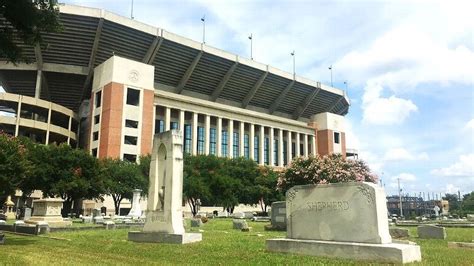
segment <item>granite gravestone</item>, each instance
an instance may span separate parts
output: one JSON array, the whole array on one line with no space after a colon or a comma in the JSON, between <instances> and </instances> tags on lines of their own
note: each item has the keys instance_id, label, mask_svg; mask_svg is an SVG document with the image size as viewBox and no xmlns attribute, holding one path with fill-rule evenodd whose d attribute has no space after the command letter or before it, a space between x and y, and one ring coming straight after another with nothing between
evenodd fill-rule
<instances>
[{"instance_id":1,"label":"granite gravestone","mask_svg":"<svg viewBox=\"0 0 474 266\"><path fill-rule=\"evenodd\" d=\"M146 221L142 232L138 231L129 232L128 237L129 240L139 242L155 242L176 243L183 244L201 241L203 236L199 233L185 233L183 222L183 216L181 207L182 201L183 179L183 155L182 150L183 140L181 131L177 130L173 130L154 135L152 156L150 166L149 190L146 214Z\"/></svg>"},{"instance_id":2,"label":"granite gravestone","mask_svg":"<svg viewBox=\"0 0 474 266\"><path fill-rule=\"evenodd\" d=\"M33 211L33 216L29 219L24 222L31 224L37 224L41 222L47 222L50 227L58 227L71 226L73 221L68 221L63 219L61 215L61 210L64 200L56 198L48 198L44 199L34 200L33 203L34 210Z\"/></svg>"},{"instance_id":3,"label":"granite gravestone","mask_svg":"<svg viewBox=\"0 0 474 266\"><path fill-rule=\"evenodd\" d=\"M32 209L27 207L25 208L24 209L24 215L23 219L25 220L29 220L31 217L32 213Z\"/></svg>"},{"instance_id":4,"label":"granite gravestone","mask_svg":"<svg viewBox=\"0 0 474 266\"><path fill-rule=\"evenodd\" d=\"M386 202L385 194L383 189L371 183L354 182L334 184L295 186L286 193L287 239L267 239L267 249L271 251L295 253L310 255L401 263L406 263L416 261L421 261L421 254L419 246L415 245L393 243L388 229Z\"/></svg>"},{"instance_id":5,"label":"granite gravestone","mask_svg":"<svg viewBox=\"0 0 474 266\"><path fill-rule=\"evenodd\" d=\"M273 229L280 230L286 230L286 223L287 225L286 216L286 202L284 201L280 201L276 202L271 203L271 225Z\"/></svg>"}]
</instances>

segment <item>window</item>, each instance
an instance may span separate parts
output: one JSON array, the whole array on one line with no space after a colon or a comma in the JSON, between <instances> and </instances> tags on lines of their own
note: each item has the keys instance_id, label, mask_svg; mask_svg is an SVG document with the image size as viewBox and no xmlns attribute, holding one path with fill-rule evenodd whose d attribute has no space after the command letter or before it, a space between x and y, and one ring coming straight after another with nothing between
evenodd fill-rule
<instances>
[{"instance_id":1,"label":"window","mask_svg":"<svg viewBox=\"0 0 474 266\"><path fill-rule=\"evenodd\" d=\"M259 138L258 136L254 136L254 159L258 164L259 162Z\"/></svg>"},{"instance_id":2,"label":"window","mask_svg":"<svg viewBox=\"0 0 474 266\"><path fill-rule=\"evenodd\" d=\"M140 91L135 89L129 88L127 90L127 102L126 100L127 105L139 106L140 100Z\"/></svg>"},{"instance_id":3,"label":"window","mask_svg":"<svg viewBox=\"0 0 474 266\"><path fill-rule=\"evenodd\" d=\"M97 141L99 137L99 133L96 131L97 132L93 132L93 141Z\"/></svg>"},{"instance_id":4,"label":"window","mask_svg":"<svg viewBox=\"0 0 474 266\"><path fill-rule=\"evenodd\" d=\"M227 130L222 130L222 133L221 156L223 156L223 157L228 155L228 134Z\"/></svg>"},{"instance_id":5,"label":"window","mask_svg":"<svg viewBox=\"0 0 474 266\"><path fill-rule=\"evenodd\" d=\"M129 136L125 135L124 142L124 144L133 145L137 145L137 140L138 138L133 136Z\"/></svg>"},{"instance_id":6,"label":"window","mask_svg":"<svg viewBox=\"0 0 474 266\"><path fill-rule=\"evenodd\" d=\"M283 141L283 153L282 151L283 155L282 153L283 159L283 164L286 165L287 165L288 161L287 160L287 141Z\"/></svg>"},{"instance_id":7,"label":"window","mask_svg":"<svg viewBox=\"0 0 474 266\"><path fill-rule=\"evenodd\" d=\"M214 128L210 128L210 154L212 155L216 155L216 150L217 152L216 145L216 129Z\"/></svg>"},{"instance_id":8,"label":"window","mask_svg":"<svg viewBox=\"0 0 474 266\"><path fill-rule=\"evenodd\" d=\"M200 154L204 154L204 142L205 144L204 135L204 127L202 127L198 126L197 134L197 153Z\"/></svg>"},{"instance_id":9,"label":"window","mask_svg":"<svg viewBox=\"0 0 474 266\"><path fill-rule=\"evenodd\" d=\"M101 91L97 91L99 92L96 92L95 97L95 107L97 108L101 106Z\"/></svg>"},{"instance_id":10,"label":"window","mask_svg":"<svg viewBox=\"0 0 474 266\"><path fill-rule=\"evenodd\" d=\"M124 160L131 162L136 162L137 156L132 154L124 154L123 157Z\"/></svg>"},{"instance_id":11,"label":"window","mask_svg":"<svg viewBox=\"0 0 474 266\"><path fill-rule=\"evenodd\" d=\"M126 119L125 122L125 127L130 128L138 128L138 121Z\"/></svg>"},{"instance_id":12,"label":"window","mask_svg":"<svg viewBox=\"0 0 474 266\"><path fill-rule=\"evenodd\" d=\"M170 129L178 129L178 123L176 122L171 122L170 125Z\"/></svg>"},{"instance_id":13,"label":"window","mask_svg":"<svg viewBox=\"0 0 474 266\"><path fill-rule=\"evenodd\" d=\"M239 153L240 155L239 148L239 133L237 132L233 132L233 157L236 158L240 156Z\"/></svg>"},{"instance_id":14,"label":"window","mask_svg":"<svg viewBox=\"0 0 474 266\"><path fill-rule=\"evenodd\" d=\"M94 118L94 124L99 124L100 120L100 115L98 114L99 115L95 115Z\"/></svg>"},{"instance_id":15,"label":"window","mask_svg":"<svg viewBox=\"0 0 474 266\"><path fill-rule=\"evenodd\" d=\"M275 139L274 142L274 160L273 165L278 165L278 157L279 151L278 153L279 144L277 139Z\"/></svg>"},{"instance_id":16,"label":"window","mask_svg":"<svg viewBox=\"0 0 474 266\"><path fill-rule=\"evenodd\" d=\"M296 143L293 142L291 143L292 147L292 151L291 158L295 158L296 156Z\"/></svg>"},{"instance_id":17,"label":"window","mask_svg":"<svg viewBox=\"0 0 474 266\"><path fill-rule=\"evenodd\" d=\"M192 135L191 126L190 124L185 124L184 129L184 152L187 153L191 153L191 143L192 143L191 139Z\"/></svg>"},{"instance_id":18,"label":"window","mask_svg":"<svg viewBox=\"0 0 474 266\"><path fill-rule=\"evenodd\" d=\"M93 149L92 150L92 155L93 157L97 157L98 151L97 153L97 148Z\"/></svg>"},{"instance_id":19,"label":"window","mask_svg":"<svg viewBox=\"0 0 474 266\"><path fill-rule=\"evenodd\" d=\"M249 149L250 149L249 144L249 136L248 134L244 134L244 157L247 159L249 159L250 154Z\"/></svg>"},{"instance_id":20,"label":"window","mask_svg":"<svg viewBox=\"0 0 474 266\"><path fill-rule=\"evenodd\" d=\"M164 121L162 120L155 120L155 134L159 133L164 132Z\"/></svg>"},{"instance_id":21,"label":"window","mask_svg":"<svg viewBox=\"0 0 474 266\"><path fill-rule=\"evenodd\" d=\"M264 143L264 164L268 165L270 164L269 161L269 139L270 138L266 137L263 139L265 140Z\"/></svg>"},{"instance_id":22,"label":"window","mask_svg":"<svg viewBox=\"0 0 474 266\"><path fill-rule=\"evenodd\" d=\"M339 144L340 142L340 133L338 132L334 132L334 143Z\"/></svg>"}]
</instances>

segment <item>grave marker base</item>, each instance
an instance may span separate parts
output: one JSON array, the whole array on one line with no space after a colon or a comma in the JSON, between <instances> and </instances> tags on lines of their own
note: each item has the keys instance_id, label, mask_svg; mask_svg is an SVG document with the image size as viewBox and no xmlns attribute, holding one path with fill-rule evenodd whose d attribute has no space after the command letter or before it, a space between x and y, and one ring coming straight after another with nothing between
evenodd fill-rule
<instances>
[{"instance_id":1,"label":"grave marker base","mask_svg":"<svg viewBox=\"0 0 474 266\"><path fill-rule=\"evenodd\" d=\"M352 259L396 263L408 263L417 261L421 261L421 253L419 245L399 244L395 243L385 244L377 244L359 243L347 242L325 241L312 240L290 239L286 238L284 239L268 239L266 242L266 250L273 252L279 252L300 254L305 255Z\"/></svg>"},{"instance_id":2,"label":"grave marker base","mask_svg":"<svg viewBox=\"0 0 474 266\"><path fill-rule=\"evenodd\" d=\"M185 244L202 241L202 233L191 233L177 234L173 234L158 232L151 232L133 231L128 232L128 240L131 241L136 242L159 243L181 244Z\"/></svg>"}]
</instances>

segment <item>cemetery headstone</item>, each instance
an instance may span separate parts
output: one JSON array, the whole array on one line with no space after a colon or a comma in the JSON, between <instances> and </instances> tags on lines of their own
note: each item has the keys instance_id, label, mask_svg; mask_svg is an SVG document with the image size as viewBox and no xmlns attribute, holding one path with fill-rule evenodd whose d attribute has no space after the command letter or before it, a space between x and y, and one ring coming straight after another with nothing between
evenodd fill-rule
<instances>
[{"instance_id":1,"label":"cemetery headstone","mask_svg":"<svg viewBox=\"0 0 474 266\"><path fill-rule=\"evenodd\" d=\"M391 236L391 237L396 238L405 238L409 237L409 231L408 229L396 228L391 228L390 227L389 232Z\"/></svg>"},{"instance_id":2,"label":"cemetery headstone","mask_svg":"<svg viewBox=\"0 0 474 266\"><path fill-rule=\"evenodd\" d=\"M25 208L24 209L24 213L23 220L29 220L31 218L32 214L32 209L27 207Z\"/></svg>"},{"instance_id":3,"label":"cemetery headstone","mask_svg":"<svg viewBox=\"0 0 474 266\"><path fill-rule=\"evenodd\" d=\"M194 218L192 219L191 220L191 227L200 227L202 225L202 221L201 218Z\"/></svg>"},{"instance_id":4,"label":"cemetery headstone","mask_svg":"<svg viewBox=\"0 0 474 266\"><path fill-rule=\"evenodd\" d=\"M135 218L138 218L142 216L142 212L140 204L140 199L142 190L138 189L134 189L133 192L132 206L130 211L127 216Z\"/></svg>"},{"instance_id":5,"label":"cemetery headstone","mask_svg":"<svg viewBox=\"0 0 474 266\"><path fill-rule=\"evenodd\" d=\"M421 261L420 247L416 245L393 243L389 231L387 219L386 197L383 189L371 183L353 182L333 184L296 186L288 190L286 196L287 237L283 239L268 239L266 243L268 251L284 252L318 256L332 257L400 263L406 263L416 261Z\"/></svg>"},{"instance_id":6,"label":"cemetery headstone","mask_svg":"<svg viewBox=\"0 0 474 266\"><path fill-rule=\"evenodd\" d=\"M50 228L47 222L40 222L36 224L36 234L38 235L42 234L46 234L50 232Z\"/></svg>"},{"instance_id":7,"label":"cemetery headstone","mask_svg":"<svg viewBox=\"0 0 474 266\"><path fill-rule=\"evenodd\" d=\"M91 216L84 216L81 218L83 223L92 223L92 221L93 217Z\"/></svg>"},{"instance_id":8,"label":"cemetery headstone","mask_svg":"<svg viewBox=\"0 0 474 266\"><path fill-rule=\"evenodd\" d=\"M284 201L279 201L277 202L273 202L271 206L271 221L272 229L277 230L286 230L286 202Z\"/></svg>"},{"instance_id":9,"label":"cemetery headstone","mask_svg":"<svg viewBox=\"0 0 474 266\"><path fill-rule=\"evenodd\" d=\"M95 208L97 209L93 209L92 211L92 215L93 217L102 216L101 211L102 210Z\"/></svg>"},{"instance_id":10,"label":"cemetery headstone","mask_svg":"<svg viewBox=\"0 0 474 266\"><path fill-rule=\"evenodd\" d=\"M114 222L112 221L105 221L103 224L106 230L112 230L116 228L116 226Z\"/></svg>"},{"instance_id":11,"label":"cemetery headstone","mask_svg":"<svg viewBox=\"0 0 474 266\"><path fill-rule=\"evenodd\" d=\"M30 219L24 221L29 224L37 224L40 222L47 222L50 227L58 227L71 226L73 221L68 221L63 219L61 215L61 210L64 200L56 198L47 198L45 199L33 200L33 208L34 206L33 214Z\"/></svg>"},{"instance_id":12,"label":"cemetery headstone","mask_svg":"<svg viewBox=\"0 0 474 266\"><path fill-rule=\"evenodd\" d=\"M4 220L0 220L0 225L5 224L6 224L6 221Z\"/></svg>"},{"instance_id":13,"label":"cemetery headstone","mask_svg":"<svg viewBox=\"0 0 474 266\"><path fill-rule=\"evenodd\" d=\"M238 229L240 230L248 228L248 224L247 224L246 220L240 219L233 219L233 229Z\"/></svg>"},{"instance_id":14,"label":"cemetery headstone","mask_svg":"<svg viewBox=\"0 0 474 266\"><path fill-rule=\"evenodd\" d=\"M93 217L93 220L94 224L103 224L104 222L104 217L102 216L95 216L97 217Z\"/></svg>"},{"instance_id":15,"label":"cemetery headstone","mask_svg":"<svg viewBox=\"0 0 474 266\"><path fill-rule=\"evenodd\" d=\"M441 227L433 225L422 225L417 227L418 236L419 238L428 239L446 239L446 231L444 227Z\"/></svg>"},{"instance_id":16,"label":"cemetery headstone","mask_svg":"<svg viewBox=\"0 0 474 266\"><path fill-rule=\"evenodd\" d=\"M236 212L232 214L232 217L236 219L243 219L245 218L245 214L242 212Z\"/></svg>"},{"instance_id":17,"label":"cemetery headstone","mask_svg":"<svg viewBox=\"0 0 474 266\"><path fill-rule=\"evenodd\" d=\"M186 233L184 229L182 208L183 182L183 154L182 150L183 140L181 131L177 130L174 130L154 135L153 148L150 167L149 189L145 223L142 231L131 231L128 235L129 240L137 242L159 242L183 244L188 243L197 242L202 240L202 234L198 233Z\"/></svg>"}]
</instances>

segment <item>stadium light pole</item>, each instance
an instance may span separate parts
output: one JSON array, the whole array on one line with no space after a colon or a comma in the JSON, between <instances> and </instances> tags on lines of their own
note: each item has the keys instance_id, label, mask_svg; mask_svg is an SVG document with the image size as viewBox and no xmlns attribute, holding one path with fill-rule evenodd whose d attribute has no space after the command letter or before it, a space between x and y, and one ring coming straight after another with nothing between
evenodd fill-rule
<instances>
[{"instance_id":1,"label":"stadium light pole","mask_svg":"<svg viewBox=\"0 0 474 266\"><path fill-rule=\"evenodd\" d=\"M400 209L399 207L400 211L400 219L403 215L403 213L402 198L401 193L402 189L400 187L400 178L397 178L398 182L399 197Z\"/></svg>"},{"instance_id":2,"label":"stadium light pole","mask_svg":"<svg viewBox=\"0 0 474 266\"><path fill-rule=\"evenodd\" d=\"M250 41L250 59L253 60L253 37L252 32L248 38Z\"/></svg>"},{"instance_id":3,"label":"stadium light pole","mask_svg":"<svg viewBox=\"0 0 474 266\"><path fill-rule=\"evenodd\" d=\"M134 4L134 0L132 0L131 3L131 19L134 19L133 12Z\"/></svg>"},{"instance_id":4,"label":"stadium light pole","mask_svg":"<svg viewBox=\"0 0 474 266\"><path fill-rule=\"evenodd\" d=\"M294 49L291 53L291 55L293 58L293 72L294 78L296 74L295 67L295 51Z\"/></svg>"},{"instance_id":5,"label":"stadium light pole","mask_svg":"<svg viewBox=\"0 0 474 266\"><path fill-rule=\"evenodd\" d=\"M202 41L204 45L205 43L205 14L201 19L201 20L203 23L203 41Z\"/></svg>"},{"instance_id":6,"label":"stadium light pole","mask_svg":"<svg viewBox=\"0 0 474 266\"><path fill-rule=\"evenodd\" d=\"M332 73L333 66L331 65L327 68L330 70L331 76L331 87L333 87L333 71Z\"/></svg>"},{"instance_id":7,"label":"stadium light pole","mask_svg":"<svg viewBox=\"0 0 474 266\"><path fill-rule=\"evenodd\" d=\"M348 96L348 84L347 80L345 81L344 82L344 83L346 91L346 95Z\"/></svg>"}]
</instances>

